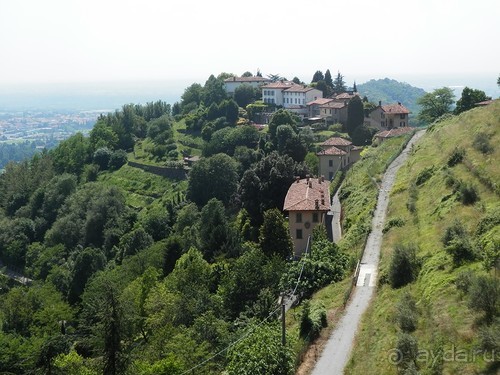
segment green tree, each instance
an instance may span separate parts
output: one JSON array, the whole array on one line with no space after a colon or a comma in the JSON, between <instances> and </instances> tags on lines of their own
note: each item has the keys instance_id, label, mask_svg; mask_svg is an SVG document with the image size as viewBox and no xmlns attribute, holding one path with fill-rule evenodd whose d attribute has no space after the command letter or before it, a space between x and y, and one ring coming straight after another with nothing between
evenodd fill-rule
<instances>
[{"instance_id":1,"label":"green tree","mask_svg":"<svg viewBox=\"0 0 500 375\"><path fill-rule=\"evenodd\" d=\"M80 327L87 344L97 352L102 355L103 361L103 373L112 375L121 374L125 367L125 356L123 352L123 348L126 344L127 334L127 328L124 304L120 297L122 292L120 276L109 272L103 272L96 275L85 289L82 299L82 310L80 318Z\"/></svg>"},{"instance_id":2,"label":"green tree","mask_svg":"<svg viewBox=\"0 0 500 375\"><path fill-rule=\"evenodd\" d=\"M456 107L454 111L455 114L459 114L463 112L467 111L475 107L475 104L484 101L492 99L486 96L485 92L480 90L472 89L465 87L462 92L461 97L456 103Z\"/></svg>"},{"instance_id":3,"label":"green tree","mask_svg":"<svg viewBox=\"0 0 500 375\"><path fill-rule=\"evenodd\" d=\"M105 147L112 150L115 149L118 143L118 137L114 131L102 120L98 120L90 132L89 136L90 140L90 144L93 151L95 151L101 147Z\"/></svg>"},{"instance_id":4,"label":"green tree","mask_svg":"<svg viewBox=\"0 0 500 375\"><path fill-rule=\"evenodd\" d=\"M334 85L331 73L329 69L327 69L324 76L324 80L327 86L331 89L333 90Z\"/></svg>"},{"instance_id":5,"label":"green tree","mask_svg":"<svg viewBox=\"0 0 500 375\"><path fill-rule=\"evenodd\" d=\"M486 322L491 323L495 317L498 317L500 312L500 282L498 278L489 276L484 276L480 275L474 279L469 291L469 307L475 310L484 312Z\"/></svg>"},{"instance_id":6,"label":"green tree","mask_svg":"<svg viewBox=\"0 0 500 375\"><path fill-rule=\"evenodd\" d=\"M283 125L290 125L296 131L299 120L297 116L291 112L284 109L280 109L274 113L270 120L268 129L271 139L274 143L276 139L276 134L278 126Z\"/></svg>"},{"instance_id":7,"label":"green tree","mask_svg":"<svg viewBox=\"0 0 500 375\"><path fill-rule=\"evenodd\" d=\"M213 103L218 104L222 102L227 96L224 87L224 83L223 79L216 78L214 75L211 75L205 83L202 93L202 99L205 106L209 107Z\"/></svg>"},{"instance_id":8,"label":"green tree","mask_svg":"<svg viewBox=\"0 0 500 375\"><path fill-rule=\"evenodd\" d=\"M248 104L252 103L255 99L254 93L254 89L251 85L247 84L242 84L235 89L234 95L234 99L240 107L245 108Z\"/></svg>"},{"instance_id":9,"label":"green tree","mask_svg":"<svg viewBox=\"0 0 500 375\"><path fill-rule=\"evenodd\" d=\"M59 173L66 172L78 175L82 173L85 163L89 162L91 158L91 146L88 138L84 137L82 133L77 133L59 144L56 148L51 151L55 168Z\"/></svg>"},{"instance_id":10,"label":"green tree","mask_svg":"<svg viewBox=\"0 0 500 375\"><path fill-rule=\"evenodd\" d=\"M441 87L443 88L436 89L432 92L425 94L417 100L417 104L421 105L421 110L418 116L420 120L424 122L429 124L433 122L443 115L451 112L451 106L453 105L455 96L451 88L445 87Z\"/></svg>"},{"instance_id":11,"label":"green tree","mask_svg":"<svg viewBox=\"0 0 500 375\"><path fill-rule=\"evenodd\" d=\"M267 324L257 327L251 337L236 344L228 353L229 362L226 368L228 375L252 375L256 374L277 375L290 375L294 374L294 356L289 337L287 346L281 345L281 334L278 324Z\"/></svg>"},{"instance_id":12,"label":"green tree","mask_svg":"<svg viewBox=\"0 0 500 375\"><path fill-rule=\"evenodd\" d=\"M259 238L259 243L262 250L267 256L277 255L282 258L285 259L292 255L293 244L290 236L287 223L281 211L275 208L264 212L264 221L260 229Z\"/></svg>"},{"instance_id":13,"label":"green tree","mask_svg":"<svg viewBox=\"0 0 500 375\"><path fill-rule=\"evenodd\" d=\"M335 94L339 94L345 92L347 89L343 76L339 71L333 83L333 93Z\"/></svg>"},{"instance_id":14,"label":"green tree","mask_svg":"<svg viewBox=\"0 0 500 375\"><path fill-rule=\"evenodd\" d=\"M356 127L351 135L353 144L359 146L370 145L372 142L373 136L379 131L375 128L370 127L363 125Z\"/></svg>"},{"instance_id":15,"label":"green tree","mask_svg":"<svg viewBox=\"0 0 500 375\"><path fill-rule=\"evenodd\" d=\"M224 210L224 206L221 201L220 201L212 197L202 209L201 212L200 239L202 251L205 258L209 261L213 261L214 256L220 253L222 249L228 241L229 231L228 225Z\"/></svg>"},{"instance_id":16,"label":"green tree","mask_svg":"<svg viewBox=\"0 0 500 375\"><path fill-rule=\"evenodd\" d=\"M362 101L360 97L356 95L352 98L350 100L348 104L347 113L347 122L346 127L348 132L351 137L355 131L358 127L362 126L364 121L364 109Z\"/></svg>"},{"instance_id":17,"label":"green tree","mask_svg":"<svg viewBox=\"0 0 500 375\"><path fill-rule=\"evenodd\" d=\"M319 70L314 73L311 83L314 83L320 81L324 81L325 79L323 73Z\"/></svg>"},{"instance_id":18,"label":"green tree","mask_svg":"<svg viewBox=\"0 0 500 375\"><path fill-rule=\"evenodd\" d=\"M72 304L78 301L80 296L84 290L87 282L97 271L104 269L106 262L106 258L100 249L92 248L86 248L76 256L68 299Z\"/></svg>"},{"instance_id":19,"label":"green tree","mask_svg":"<svg viewBox=\"0 0 500 375\"><path fill-rule=\"evenodd\" d=\"M212 198L216 198L227 205L235 192L236 192L238 179L236 162L232 158L225 154L218 154L207 158L202 159L194 165L189 174L187 196L191 200L200 206L204 205Z\"/></svg>"},{"instance_id":20,"label":"green tree","mask_svg":"<svg viewBox=\"0 0 500 375\"><path fill-rule=\"evenodd\" d=\"M315 88L323 92L323 97L327 97L331 94L331 90L332 90L326 83L324 80L320 80L316 82L316 84Z\"/></svg>"},{"instance_id":21,"label":"green tree","mask_svg":"<svg viewBox=\"0 0 500 375\"><path fill-rule=\"evenodd\" d=\"M389 280L393 288L399 288L407 284L412 282L417 278L419 270L419 262L416 256L416 248L412 245L408 245L396 244L389 268Z\"/></svg>"},{"instance_id":22,"label":"green tree","mask_svg":"<svg viewBox=\"0 0 500 375\"><path fill-rule=\"evenodd\" d=\"M184 109L188 104L192 103L196 106L197 106L201 103L202 97L202 93L203 89L201 85L197 83L193 83L193 84L185 89L184 92L181 97L182 101L181 102L181 107Z\"/></svg>"}]
</instances>

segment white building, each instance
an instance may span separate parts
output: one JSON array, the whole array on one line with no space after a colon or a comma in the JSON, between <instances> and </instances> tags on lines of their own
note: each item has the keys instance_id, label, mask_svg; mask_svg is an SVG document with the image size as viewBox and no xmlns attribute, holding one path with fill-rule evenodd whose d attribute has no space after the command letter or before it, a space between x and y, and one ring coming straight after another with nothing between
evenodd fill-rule
<instances>
[{"instance_id":1,"label":"white building","mask_svg":"<svg viewBox=\"0 0 500 375\"><path fill-rule=\"evenodd\" d=\"M226 93L230 95L233 95L236 89L243 84L247 84L255 88L257 88L270 82L270 79L262 77L256 76L249 77L230 77L224 80L224 85Z\"/></svg>"},{"instance_id":2,"label":"white building","mask_svg":"<svg viewBox=\"0 0 500 375\"><path fill-rule=\"evenodd\" d=\"M274 104L278 106L282 106L287 109L301 115L307 116L308 111L307 106L308 103L323 97L322 91L314 88L296 84L294 82L286 81L278 81L280 82L275 82L262 86L262 100L266 103Z\"/></svg>"}]
</instances>

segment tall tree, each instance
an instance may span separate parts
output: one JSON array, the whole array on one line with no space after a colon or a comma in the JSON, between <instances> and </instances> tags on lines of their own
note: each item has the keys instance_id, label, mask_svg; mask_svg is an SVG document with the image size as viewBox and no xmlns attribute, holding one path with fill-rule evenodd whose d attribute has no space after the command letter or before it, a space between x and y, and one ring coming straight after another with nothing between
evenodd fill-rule
<instances>
[{"instance_id":1,"label":"tall tree","mask_svg":"<svg viewBox=\"0 0 500 375\"><path fill-rule=\"evenodd\" d=\"M247 71L243 73L242 76L243 77L251 77L254 75L249 71Z\"/></svg>"},{"instance_id":2,"label":"tall tree","mask_svg":"<svg viewBox=\"0 0 500 375\"><path fill-rule=\"evenodd\" d=\"M202 98L205 106L209 107L213 103L218 104L222 102L227 97L226 92L224 88L224 83L223 79L217 78L213 75L211 75L206 82L203 88L202 94Z\"/></svg>"},{"instance_id":3,"label":"tall tree","mask_svg":"<svg viewBox=\"0 0 500 375\"><path fill-rule=\"evenodd\" d=\"M268 128L272 143L276 141L276 134L278 126L283 125L291 125L295 132L297 128L297 124L299 120L297 116L291 112L285 109L280 109L274 113L270 120Z\"/></svg>"},{"instance_id":4,"label":"tall tree","mask_svg":"<svg viewBox=\"0 0 500 375\"><path fill-rule=\"evenodd\" d=\"M317 70L314 74L311 83L317 82L321 80L325 80L325 78L323 74L320 70Z\"/></svg>"},{"instance_id":5,"label":"tall tree","mask_svg":"<svg viewBox=\"0 0 500 375\"><path fill-rule=\"evenodd\" d=\"M332 88L328 86L324 80L319 80L316 84L315 88L322 91L323 95L323 97L328 97L332 92Z\"/></svg>"},{"instance_id":6,"label":"tall tree","mask_svg":"<svg viewBox=\"0 0 500 375\"><path fill-rule=\"evenodd\" d=\"M201 213L200 238L202 251L206 260L213 261L214 256L221 252L221 250L228 240L229 230L227 221L224 210L224 206L221 201L213 198L202 208Z\"/></svg>"},{"instance_id":7,"label":"tall tree","mask_svg":"<svg viewBox=\"0 0 500 375\"><path fill-rule=\"evenodd\" d=\"M347 131L351 137L357 127L362 126L364 121L364 109L362 101L360 97L356 95L349 101L347 111Z\"/></svg>"},{"instance_id":8,"label":"tall tree","mask_svg":"<svg viewBox=\"0 0 500 375\"><path fill-rule=\"evenodd\" d=\"M292 255L293 246L287 223L283 216L282 212L275 208L264 212L264 221L260 229L259 239L259 243L263 252L268 256L277 255L284 259L285 259Z\"/></svg>"},{"instance_id":9,"label":"tall tree","mask_svg":"<svg viewBox=\"0 0 500 375\"><path fill-rule=\"evenodd\" d=\"M329 69L327 69L324 76L324 80L327 86L329 86L332 90L334 86L334 85L331 73Z\"/></svg>"},{"instance_id":10,"label":"tall tree","mask_svg":"<svg viewBox=\"0 0 500 375\"><path fill-rule=\"evenodd\" d=\"M224 204L228 204L233 194L236 192L238 179L236 162L230 156L221 153L208 158L201 159L199 162L195 163L189 174L187 197L200 206L205 205L212 197L221 200Z\"/></svg>"},{"instance_id":11,"label":"tall tree","mask_svg":"<svg viewBox=\"0 0 500 375\"><path fill-rule=\"evenodd\" d=\"M357 92L357 88L356 81L354 81L353 87L353 91L356 92Z\"/></svg>"},{"instance_id":12,"label":"tall tree","mask_svg":"<svg viewBox=\"0 0 500 375\"><path fill-rule=\"evenodd\" d=\"M455 114L459 114L475 107L475 104L484 101L492 99L486 96L485 92L480 90L473 89L465 87L462 92L461 98L457 101L455 110L454 111Z\"/></svg>"},{"instance_id":13,"label":"tall tree","mask_svg":"<svg viewBox=\"0 0 500 375\"><path fill-rule=\"evenodd\" d=\"M429 124L433 122L443 115L451 112L451 107L454 102L455 96L451 88L446 87L442 87L424 95L418 99L417 103L421 106L421 110L418 116L420 120L424 122Z\"/></svg>"},{"instance_id":14,"label":"tall tree","mask_svg":"<svg viewBox=\"0 0 500 375\"><path fill-rule=\"evenodd\" d=\"M251 85L247 84L242 84L235 89L234 95L234 99L240 107L244 108L255 100L255 94L254 89Z\"/></svg>"},{"instance_id":15,"label":"tall tree","mask_svg":"<svg viewBox=\"0 0 500 375\"><path fill-rule=\"evenodd\" d=\"M345 92L347 89L343 76L339 71L333 83L333 93L335 94L339 94Z\"/></svg>"}]
</instances>

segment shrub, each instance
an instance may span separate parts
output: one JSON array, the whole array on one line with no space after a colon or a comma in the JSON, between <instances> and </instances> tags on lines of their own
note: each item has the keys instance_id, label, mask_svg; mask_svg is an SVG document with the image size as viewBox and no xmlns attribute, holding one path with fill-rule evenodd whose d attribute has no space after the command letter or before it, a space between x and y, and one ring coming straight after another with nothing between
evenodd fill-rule
<instances>
[{"instance_id":1,"label":"shrub","mask_svg":"<svg viewBox=\"0 0 500 375\"><path fill-rule=\"evenodd\" d=\"M461 181L460 180L457 190L459 197L460 200L463 204L468 205L474 204L475 202L479 200L479 196L476 187L472 184Z\"/></svg>"},{"instance_id":2,"label":"shrub","mask_svg":"<svg viewBox=\"0 0 500 375\"><path fill-rule=\"evenodd\" d=\"M417 277L420 266L416 256L416 247L413 245L408 245L396 244L389 268L389 279L390 283L393 288L398 288L414 281Z\"/></svg>"},{"instance_id":3,"label":"shrub","mask_svg":"<svg viewBox=\"0 0 500 375\"><path fill-rule=\"evenodd\" d=\"M463 271L458 274L455 280L455 284L456 288L464 294L467 294L472 283L474 278L474 272L467 270L468 271Z\"/></svg>"},{"instance_id":4,"label":"shrub","mask_svg":"<svg viewBox=\"0 0 500 375\"><path fill-rule=\"evenodd\" d=\"M330 131L337 132L341 133L343 129L343 125L339 123L336 123L329 126L328 125L328 130Z\"/></svg>"},{"instance_id":5,"label":"shrub","mask_svg":"<svg viewBox=\"0 0 500 375\"><path fill-rule=\"evenodd\" d=\"M399 217L394 217L396 218L391 218L386 224L383 229L383 233L387 233L392 227L403 227L405 224L405 220Z\"/></svg>"},{"instance_id":6,"label":"shrub","mask_svg":"<svg viewBox=\"0 0 500 375\"><path fill-rule=\"evenodd\" d=\"M404 293L396 307L396 320L401 330L402 331L408 333L414 332L417 326L418 314L415 301L409 292Z\"/></svg>"},{"instance_id":7,"label":"shrub","mask_svg":"<svg viewBox=\"0 0 500 375\"><path fill-rule=\"evenodd\" d=\"M489 326L483 327L479 330L479 342L480 342L479 346L482 351L488 352L495 353L496 360L499 360L500 352L500 319L496 318L496 322Z\"/></svg>"},{"instance_id":8,"label":"shrub","mask_svg":"<svg viewBox=\"0 0 500 375\"><path fill-rule=\"evenodd\" d=\"M397 347L398 352L400 356L398 365L403 371L410 370L415 367L415 361L418 355L418 345L417 341L414 337L407 333L401 333L398 338Z\"/></svg>"},{"instance_id":9,"label":"shrub","mask_svg":"<svg viewBox=\"0 0 500 375\"><path fill-rule=\"evenodd\" d=\"M464 227L461 221L455 220L445 231L442 241L445 247L445 250L452 256L454 265L458 266L467 261L475 259L475 253L474 248Z\"/></svg>"},{"instance_id":10,"label":"shrub","mask_svg":"<svg viewBox=\"0 0 500 375\"><path fill-rule=\"evenodd\" d=\"M423 170L418 173L420 174L418 174L415 182L417 186L421 185L431 178L434 173L435 169L434 165L430 167L424 168Z\"/></svg>"},{"instance_id":11,"label":"shrub","mask_svg":"<svg viewBox=\"0 0 500 375\"><path fill-rule=\"evenodd\" d=\"M470 288L469 301L469 306L471 309L484 312L486 322L491 323L494 317L499 316L500 304L500 280L489 276L477 276L474 280Z\"/></svg>"},{"instance_id":12,"label":"shrub","mask_svg":"<svg viewBox=\"0 0 500 375\"><path fill-rule=\"evenodd\" d=\"M416 203L418 196L418 190L415 183L411 183L409 187L409 194L407 204L406 204L408 211L415 215L416 212Z\"/></svg>"},{"instance_id":13,"label":"shrub","mask_svg":"<svg viewBox=\"0 0 500 375\"><path fill-rule=\"evenodd\" d=\"M462 161L465 155L465 149L461 147L455 147L454 149L448 158L447 163L448 167L452 167L454 166Z\"/></svg>"},{"instance_id":14,"label":"shrub","mask_svg":"<svg viewBox=\"0 0 500 375\"><path fill-rule=\"evenodd\" d=\"M479 151L484 154L488 154L493 152L494 150L489 141L489 136L485 133L482 132L477 134L476 135L473 141L473 147L478 151Z\"/></svg>"},{"instance_id":15,"label":"shrub","mask_svg":"<svg viewBox=\"0 0 500 375\"><path fill-rule=\"evenodd\" d=\"M300 336L311 341L312 341L318 337L320 333L322 328L327 326L327 318L326 311L325 307L321 304L311 304L309 300L304 302L300 326Z\"/></svg>"}]
</instances>

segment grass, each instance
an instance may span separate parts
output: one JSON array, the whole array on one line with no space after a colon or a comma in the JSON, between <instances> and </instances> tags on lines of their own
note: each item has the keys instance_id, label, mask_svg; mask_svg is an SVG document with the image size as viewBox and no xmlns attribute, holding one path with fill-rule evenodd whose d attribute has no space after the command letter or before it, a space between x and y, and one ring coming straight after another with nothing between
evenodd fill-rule
<instances>
[{"instance_id":1,"label":"grass","mask_svg":"<svg viewBox=\"0 0 500 375\"><path fill-rule=\"evenodd\" d=\"M107 172L100 175L99 180L119 187L125 191L126 195L126 203L133 208L147 208L157 200L160 199L160 202L170 200L179 193L184 194L187 187L187 181L176 182L163 177L152 174L139 169L124 165L119 170L112 173Z\"/></svg>"},{"instance_id":2,"label":"grass","mask_svg":"<svg viewBox=\"0 0 500 375\"><path fill-rule=\"evenodd\" d=\"M465 149L465 158L478 168L492 181L500 181L500 167L495 160L500 160L500 102L485 108L475 109L432 126L411 153L410 157L400 170L390 197L387 219L400 218L405 222L404 227L393 227L384 235L381 258L381 277L386 274L394 246L398 242L410 242L418 246L418 256L423 262L417 281L397 291L386 284L379 285L374 301L363 318L351 359L346 369L346 374L372 373L397 374L399 370L387 360L390 350L396 346L398 330L393 318L394 308L403 292L407 290L414 296L419 312L418 329L412 334L418 341L419 349L437 352L440 348L448 352L460 350L464 360L445 360L442 364L442 374L463 374L492 373L482 355L472 356L478 345L477 331L479 315L467 307L467 298L460 294L454 284L457 275L463 270L471 270L477 273L486 273L480 259L455 268L451 258L444 249L441 240L445 229L454 219L459 218L473 238L479 220L500 206L498 196L492 187L482 182L463 162L447 169L447 160L457 146ZM472 183L477 189L481 200L471 205L463 205L445 181L447 173L452 173L455 178ZM424 169L434 167L434 173L418 187L414 213L409 212L406 205L411 184ZM484 154L474 148L472 144L477 133L487 133L494 148L492 154ZM421 374L433 374L432 360L421 358L417 362ZM487 233L500 242L499 232L494 228Z\"/></svg>"}]
</instances>

